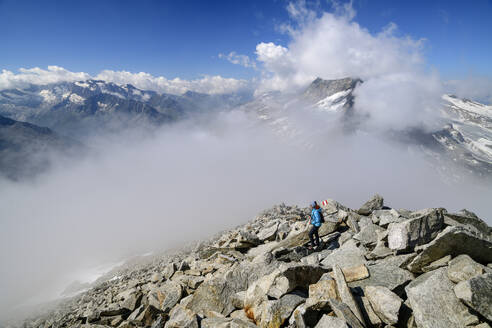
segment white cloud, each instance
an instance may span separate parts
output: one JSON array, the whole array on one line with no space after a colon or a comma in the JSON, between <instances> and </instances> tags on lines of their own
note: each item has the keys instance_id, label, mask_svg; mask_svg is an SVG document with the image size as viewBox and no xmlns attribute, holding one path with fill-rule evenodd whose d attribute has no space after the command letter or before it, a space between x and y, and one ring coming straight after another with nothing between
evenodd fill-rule
<instances>
[{"instance_id":1,"label":"white cloud","mask_svg":"<svg viewBox=\"0 0 492 328\"><path fill-rule=\"evenodd\" d=\"M191 80L186 80L178 78L172 79L168 79L162 76L154 76L146 72L134 73L126 71L120 71L104 70L95 76L82 72L72 72L61 67L57 66L48 66L47 70L36 67L28 69L22 68L16 73L4 69L0 74L0 90L12 88L24 88L31 84L40 85L69 81L83 81L92 78L120 84L131 84L140 89L151 90L161 93L181 94L187 91L192 91L211 94L221 94L244 90L251 87L249 81L218 76L205 76L199 79Z\"/></svg>"},{"instance_id":2,"label":"white cloud","mask_svg":"<svg viewBox=\"0 0 492 328\"><path fill-rule=\"evenodd\" d=\"M219 58L227 60L233 64L240 65L249 68L256 68L256 62L246 55L237 54L237 53L233 51L226 55L221 53L218 56Z\"/></svg>"},{"instance_id":3,"label":"white cloud","mask_svg":"<svg viewBox=\"0 0 492 328\"><path fill-rule=\"evenodd\" d=\"M390 123L395 127L419 125L423 122L431 121L427 115L434 110L439 103L441 94L441 83L436 73L428 73L422 51L424 39L415 40L407 36L398 36L398 26L391 22L378 33L372 33L354 21L355 13L351 3L342 4L334 3L335 13L326 12L320 13L308 8L305 1L291 2L287 8L292 20L289 25L283 25L281 29L290 35L290 42L285 46L269 42L263 42L257 45L256 50L257 60L263 64L263 78L259 91L297 89L305 86L316 78L333 79L348 77L358 77L365 81L358 89L355 105L358 110L371 114L372 123Z\"/></svg>"},{"instance_id":4,"label":"white cloud","mask_svg":"<svg viewBox=\"0 0 492 328\"><path fill-rule=\"evenodd\" d=\"M471 76L464 79L458 80L451 80L445 82L445 88L447 93L455 94L457 96L461 98L466 98L481 102L487 104L492 104L492 79L485 77L473 77Z\"/></svg>"},{"instance_id":5,"label":"white cloud","mask_svg":"<svg viewBox=\"0 0 492 328\"><path fill-rule=\"evenodd\" d=\"M90 75L83 72L72 72L58 66L48 66L47 70L36 67L28 69L20 67L18 75L11 71L3 70L0 74L0 89L19 88L25 87L31 84L35 84L39 85L67 81L76 81L89 79Z\"/></svg>"},{"instance_id":6,"label":"white cloud","mask_svg":"<svg viewBox=\"0 0 492 328\"><path fill-rule=\"evenodd\" d=\"M168 79L162 76L157 77L145 72L133 73L126 71L120 71L104 70L94 78L121 84L131 84L138 88L146 90L153 90L162 93L181 94L189 90L197 92L212 94L220 94L238 91L249 87L249 81L231 78L226 78L219 76L205 76L200 79L190 80L186 80L178 78L172 79Z\"/></svg>"}]
</instances>

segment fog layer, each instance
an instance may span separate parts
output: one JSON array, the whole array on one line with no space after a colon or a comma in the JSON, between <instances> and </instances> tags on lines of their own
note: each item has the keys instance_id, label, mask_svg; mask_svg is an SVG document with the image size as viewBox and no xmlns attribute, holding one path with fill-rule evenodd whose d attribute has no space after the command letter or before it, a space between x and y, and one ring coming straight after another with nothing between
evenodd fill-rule
<instances>
[{"instance_id":1,"label":"fog layer","mask_svg":"<svg viewBox=\"0 0 492 328\"><path fill-rule=\"evenodd\" d=\"M53 298L74 279L85 279L83 273L86 269L119 261L127 256L163 249L203 238L251 219L261 210L281 202L303 206L315 199L333 198L355 209L376 192L384 195L387 205L412 209L442 206L454 211L466 207L485 217L491 214L490 189L475 183L455 185L443 182L431 165L410 149L392 146L366 133L347 136L335 129L329 129L329 133L304 134L295 138L280 138L267 127L249 119L240 112L229 112L200 123L189 121L166 127L151 137L124 136L92 144L96 151L90 156L74 162L64 162L33 182L24 183L0 182L0 260L2 264L0 274L0 308L8 310L21 304ZM318 129L324 123L307 112L301 125L306 132L312 119L312 129Z\"/></svg>"}]
</instances>

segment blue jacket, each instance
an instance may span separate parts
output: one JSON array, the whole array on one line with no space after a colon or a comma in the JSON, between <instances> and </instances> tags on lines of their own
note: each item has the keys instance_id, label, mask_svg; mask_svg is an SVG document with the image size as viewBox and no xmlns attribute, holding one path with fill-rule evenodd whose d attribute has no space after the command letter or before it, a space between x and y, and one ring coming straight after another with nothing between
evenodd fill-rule
<instances>
[{"instance_id":1,"label":"blue jacket","mask_svg":"<svg viewBox=\"0 0 492 328\"><path fill-rule=\"evenodd\" d=\"M313 209L311 213L311 224L317 227L320 227L321 225L321 220L320 213L321 209Z\"/></svg>"}]
</instances>

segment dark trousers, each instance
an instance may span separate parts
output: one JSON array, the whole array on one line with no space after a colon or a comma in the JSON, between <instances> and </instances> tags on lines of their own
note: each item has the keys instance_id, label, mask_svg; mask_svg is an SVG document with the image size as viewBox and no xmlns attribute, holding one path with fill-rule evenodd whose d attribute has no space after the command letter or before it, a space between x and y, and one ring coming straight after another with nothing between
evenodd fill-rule
<instances>
[{"instance_id":1,"label":"dark trousers","mask_svg":"<svg viewBox=\"0 0 492 328\"><path fill-rule=\"evenodd\" d=\"M309 238L312 246L319 246L320 244L319 237L318 233L319 227L317 227L313 225L310 231L309 232ZM316 244L314 244L313 236L313 234L316 239Z\"/></svg>"}]
</instances>

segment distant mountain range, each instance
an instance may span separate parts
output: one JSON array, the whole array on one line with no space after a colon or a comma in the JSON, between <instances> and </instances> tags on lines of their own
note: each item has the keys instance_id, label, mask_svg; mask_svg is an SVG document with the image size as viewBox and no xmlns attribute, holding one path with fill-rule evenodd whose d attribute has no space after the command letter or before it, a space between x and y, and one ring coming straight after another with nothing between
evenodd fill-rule
<instances>
[{"instance_id":1,"label":"distant mountain range","mask_svg":"<svg viewBox=\"0 0 492 328\"><path fill-rule=\"evenodd\" d=\"M48 128L38 126L28 123L16 121L0 115L0 175L13 180L16 180L28 177L32 177L49 167L51 163L50 155L55 152L67 155L72 155L85 150L84 146L78 142L69 138L62 137Z\"/></svg>"},{"instance_id":2,"label":"distant mountain range","mask_svg":"<svg viewBox=\"0 0 492 328\"><path fill-rule=\"evenodd\" d=\"M236 94L226 95L209 95L189 91L181 95L161 94L151 91L138 89L131 85L119 85L109 82L93 80L74 82L65 82L39 86L33 85L25 89L10 89L0 91L0 114L16 120L29 122L38 125L48 127L61 134L76 138L82 138L95 133L103 133L119 131L130 127L154 125L158 126L166 123L170 123L196 113L215 109L233 107L247 100L249 95Z\"/></svg>"},{"instance_id":3,"label":"distant mountain range","mask_svg":"<svg viewBox=\"0 0 492 328\"><path fill-rule=\"evenodd\" d=\"M354 109L354 91L363 81L354 77L328 81L317 77L302 93L288 94L271 92L258 95L242 94L209 95L189 91L181 95L161 94L151 91L138 89L129 84L123 85L97 80L58 83L45 85L33 85L24 89L0 90L0 150L3 156L0 160L0 171L12 178L31 174L44 165L45 159L29 165L29 155L50 149L62 150L80 142L74 140L84 141L86 137L109 132L120 132L130 128L159 126L217 110L238 110L246 112L272 128L279 135L290 138L299 137L303 133L293 115L303 115L302 110L312 110L333 120L348 133L354 132L365 117ZM455 163L478 175L492 177L492 107L450 95L443 95L442 107L438 109L442 120L442 128L431 132L419 128L392 132L391 139L406 144L410 144L420 147L424 153L445 167L447 163ZM24 166L15 165L21 161Z\"/></svg>"}]
</instances>

